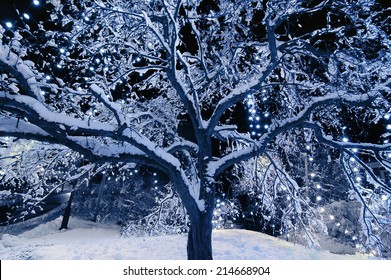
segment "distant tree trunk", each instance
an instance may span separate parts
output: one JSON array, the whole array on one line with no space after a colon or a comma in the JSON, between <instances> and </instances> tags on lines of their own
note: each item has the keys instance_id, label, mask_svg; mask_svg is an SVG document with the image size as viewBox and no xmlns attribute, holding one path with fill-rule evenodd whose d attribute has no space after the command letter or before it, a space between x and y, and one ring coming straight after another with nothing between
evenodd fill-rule
<instances>
[{"instance_id":1,"label":"distant tree trunk","mask_svg":"<svg viewBox=\"0 0 391 280\"><path fill-rule=\"evenodd\" d=\"M73 190L70 194L70 195L66 208L65 208L63 217L61 225L59 229L59 230L66 229L68 228L68 224L71 213L71 206L73 199L74 195L74 191Z\"/></svg>"},{"instance_id":2,"label":"distant tree trunk","mask_svg":"<svg viewBox=\"0 0 391 280\"><path fill-rule=\"evenodd\" d=\"M204 212L200 213L195 217L190 217L190 228L188 236L187 251L189 260L213 260L212 251L212 217L213 209Z\"/></svg>"},{"instance_id":3,"label":"distant tree trunk","mask_svg":"<svg viewBox=\"0 0 391 280\"><path fill-rule=\"evenodd\" d=\"M95 212L93 217L93 221L96 222L97 222L97 217L99 213L100 209L100 204L103 194L104 184L105 186L106 180L106 174L105 172L102 176L101 185L100 183L99 190L96 205Z\"/></svg>"}]
</instances>

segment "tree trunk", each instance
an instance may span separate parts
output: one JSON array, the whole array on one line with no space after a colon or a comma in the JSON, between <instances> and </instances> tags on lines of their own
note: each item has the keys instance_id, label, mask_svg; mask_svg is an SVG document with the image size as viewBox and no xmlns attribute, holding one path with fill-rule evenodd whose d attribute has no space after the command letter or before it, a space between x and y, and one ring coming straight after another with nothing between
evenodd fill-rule
<instances>
[{"instance_id":1,"label":"tree trunk","mask_svg":"<svg viewBox=\"0 0 391 280\"><path fill-rule=\"evenodd\" d=\"M74 192L72 191L69 198L66 208L65 208L63 217L61 225L59 229L60 230L69 228L68 227L68 223L70 218L71 212L71 205L73 200Z\"/></svg>"},{"instance_id":2,"label":"tree trunk","mask_svg":"<svg viewBox=\"0 0 391 280\"><path fill-rule=\"evenodd\" d=\"M200 213L194 217L190 217L190 228L188 236L187 251L189 260L213 260L212 251L212 213L213 209L202 213Z\"/></svg>"},{"instance_id":3,"label":"tree trunk","mask_svg":"<svg viewBox=\"0 0 391 280\"><path fill-rule=\"evenodd\" d=\"M92 220L93 222L97 222L98 215L100 211L100 205L103 195L103 191L106 181L106 173L103 173L100 185L99 186L98 196L96 201L96 205L94 215Z\"/></svg>"}]
</instances>

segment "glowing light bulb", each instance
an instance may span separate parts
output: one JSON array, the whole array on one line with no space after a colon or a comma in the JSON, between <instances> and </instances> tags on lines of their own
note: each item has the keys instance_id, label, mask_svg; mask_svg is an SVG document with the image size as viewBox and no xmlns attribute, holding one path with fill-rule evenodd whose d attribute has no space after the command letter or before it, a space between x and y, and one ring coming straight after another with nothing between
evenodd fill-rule
<instances>
[{"instance_id":1,"label":"glowing light bulb","mask_svg":"<svg viewBox=\"0 0 391 280\"><path fill-rule=\"evenodd\" d=\"M11 28L13 27L13 24L10 22L6 22L5 25L6 23L6 27Z\"/></svg>"},{"instance_id":2,"label":"glowing light bulb","mask_svg":"<svg viewBox=\"0 0 391 280\"><path fill-rule=\"evenodd\" d=\"M28 20L30 19L30 14L29 16L26 12L25 14L24 12L23 17Z\"/></svg>"},{"instance_id":3,"label":"glowing light bulb","mask_svg":"<svg viewBox=\"0 0 391 280\"><path fill-rule=\"evenodd\" d=\"M40 5L40 1L38 0L34 0L33 3L33 4L37 6Z\"/></svg>"},{"instance_id":4,"label":"glowing light bulb","mask_svg":"<svg viewBox=\"0 0 391 280\"><path fill-rule=\"evenodd\" d=\"M317 196L316 199L316 201L321 201L322 199L322 197L321 196Z\"/></svg>"},{"instance_id":5,"label":"glowing light bulb","mask_svg":"<svg viewBox=\"0 0 391 280\"><path fill-rule=\"evenodd\" d=\"M341 140L345 143L346 143L350 140L349 139L345 137Z\"/></svg>"}]
</instances>

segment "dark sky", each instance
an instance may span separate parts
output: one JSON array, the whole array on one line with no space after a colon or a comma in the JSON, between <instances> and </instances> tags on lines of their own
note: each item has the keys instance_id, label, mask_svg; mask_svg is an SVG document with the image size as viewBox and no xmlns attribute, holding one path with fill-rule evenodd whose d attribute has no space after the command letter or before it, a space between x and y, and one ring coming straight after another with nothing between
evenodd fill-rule
<instances>
[{"instance_id":1,"label":"dark sky","mask_svg":"<svg viewBox=\"0 0 391 280\"><path fill-rule=\"evenodd\" d=\"M22 20L27 22L28 21L35 22L33 21L38 21L40 17L44 14L45 10L44 5L46 1L44 0L38 0L40 4L35 6L34 0L0 0L0 23L5 27L6 22L10 22L14 25ZM24 13L29 14L29 19L23 18ZM19 16L18 14L19 11Z\"/></svg>"}]
</instances>

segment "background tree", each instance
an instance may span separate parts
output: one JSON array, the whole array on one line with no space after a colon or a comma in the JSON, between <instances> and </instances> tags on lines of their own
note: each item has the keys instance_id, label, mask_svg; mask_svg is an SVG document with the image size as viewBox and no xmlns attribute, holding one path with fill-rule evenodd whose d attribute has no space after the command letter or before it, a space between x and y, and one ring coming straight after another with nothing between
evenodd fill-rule
<instances>
[{"instance_id":1,"label":"background tree","mask_svg":"<svg viewBox=\"0 0 391 280\"><path fill-rule=\"evenodd\" d=\"M316 142L339 151L339 161L357 198L362 206L362 220L369 242L379 242L375 225L385 231L390 217L379 218L379 202L389 203L390 186L377 178L366 162L366 157L376 160L388 171L390 166L390 145L380 141L388 139L388 134L382 134L383 139L363 139L342 134L348 118L376 124L389 113L390 75L389 25L385 3L380 1L327 1L251 1L191 1L171 0L133 1L49 0L50 18L29 29L26 16L19 23L6 22L1 30L0 67L2 75L0 86L0 136L13 136L63 145L79 153L92 162L136 162L156 168L167 174L189 215L188 259L212 259L211 238L216 179L225 170L237 163L262 155L272 159L268 151L294 129L312 130ZM233 112L244 103L253 107L251 118L258 120L268 112L268 123L248 133L242 130ZM283 165L273 164L289 186L295 201L302 200ZM366 187L357 180L351 158L363 169L372 184ZM187 120L189 128L184 136L178 121L180 116Z\"/></svg>"}]
</instances>

